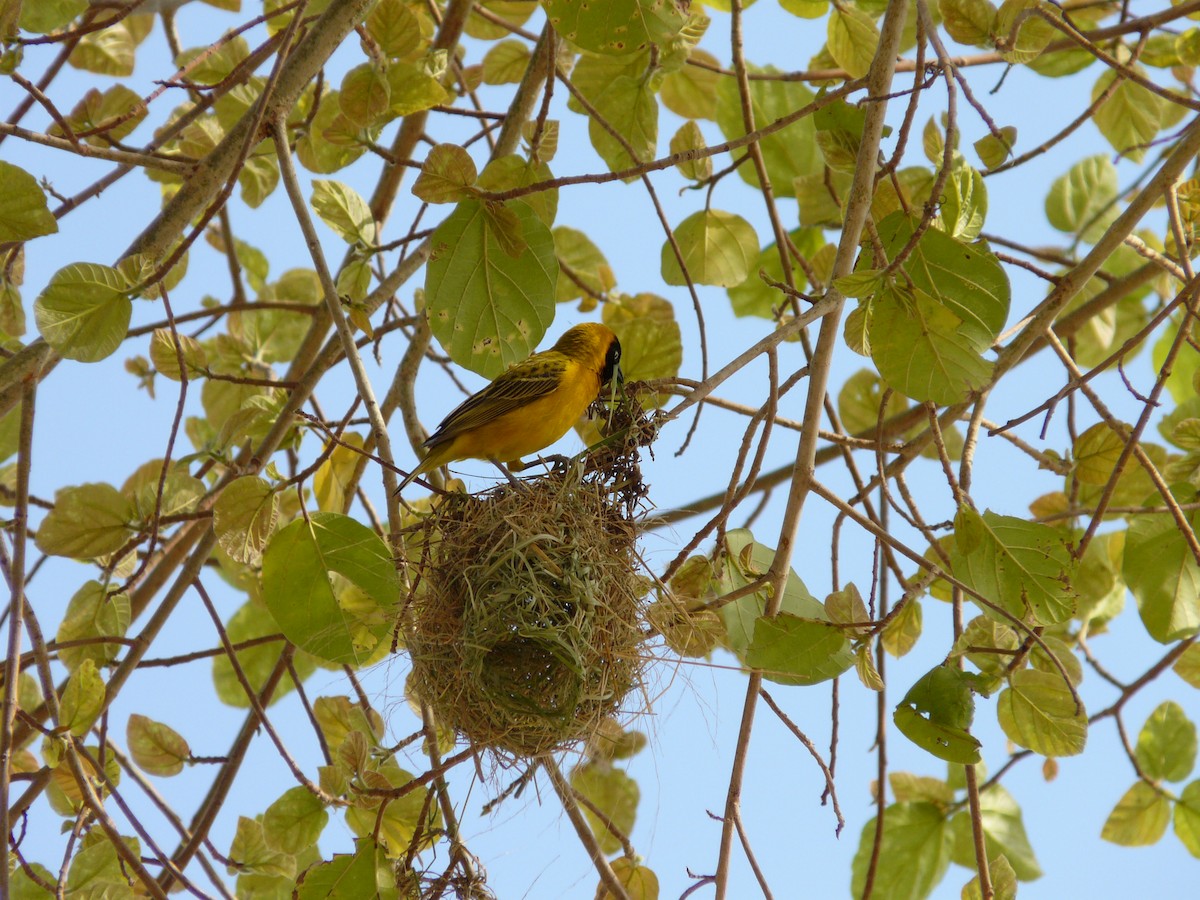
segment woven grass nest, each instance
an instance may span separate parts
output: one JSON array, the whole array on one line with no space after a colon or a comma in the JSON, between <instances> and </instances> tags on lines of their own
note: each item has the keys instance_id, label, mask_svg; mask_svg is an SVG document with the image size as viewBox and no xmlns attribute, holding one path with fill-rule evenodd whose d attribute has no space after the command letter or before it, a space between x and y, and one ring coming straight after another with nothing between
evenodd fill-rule
<instances>
[{"instance_id":1,"label":"woven grass nest","mask_svg":"<svg viewBox=\"0 0 1200 900\"><path fill-rule=\"evenodd\" d=\"M568 746L591 735L601 722L621 709L623 699L640 683L646 579L638 573L635 550L637 534L628 476L612 487L615 471L627 476L630 467L609 461L602 472L579 465L524 481L519 488L506 483L479 495L449 494L422 523L424 544L405 618L406 640L412 662L411 690L429 706L438 720L479 746L523 756L537 756Z\"/></svg>"}]
</instances>

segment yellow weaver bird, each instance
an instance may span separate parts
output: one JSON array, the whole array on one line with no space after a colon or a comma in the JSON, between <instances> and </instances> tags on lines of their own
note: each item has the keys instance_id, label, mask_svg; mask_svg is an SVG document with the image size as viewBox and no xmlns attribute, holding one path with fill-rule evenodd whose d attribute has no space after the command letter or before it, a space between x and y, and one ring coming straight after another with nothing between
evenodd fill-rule
<instances>
[{"instance_id":1,"label":"yellow weaver bird","mask_svg":"<svg viewBox=\"0 0 1200 900\"><path fill-rule=\"evenodd\" d=\"M400 483L397 493L417 476L456 460L475 458L510 464L520 461L521 457L541 450L565 435L598 396L603 385L613 379L624 380L619 367L621 347L616 335L604 324L586 323L569 328L549 350L538 352L508 368L493 381L453 410L424 443L427 453L418 466Z\"/></svg>"}]
</instances>

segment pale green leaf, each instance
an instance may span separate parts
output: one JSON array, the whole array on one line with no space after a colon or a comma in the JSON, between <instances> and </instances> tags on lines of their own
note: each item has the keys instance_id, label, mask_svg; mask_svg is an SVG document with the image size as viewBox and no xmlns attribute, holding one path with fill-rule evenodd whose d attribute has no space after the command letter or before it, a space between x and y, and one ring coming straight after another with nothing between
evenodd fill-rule
<instances>
[{"instance_id":1,"label":"pale green leaf","mask_svg":"<svg viewBox=\"0 0 1200 900\"><path fill-rule=\"evenodd\" d=\"M162 776L170 776L180 773L192 754L185 739L168 726L138 714L131 714L126 725L126 740L129 752L136 764L147 773Z\"/></svg>"},{"instance_id":2,"label":"pale green leaf","mask_svg":"<svg viewBox=\"0 0 1200 900\"><path fill-rule=\"evenodd\" d=\"M133 517L132 505L129 499L110 485L103 483L92 483L60 489L56 494L54 507L47 515L37 532L36 544L43 553L79 559L92 559L112 553L125 545L132 535L130 528Z\"/></svg>"},{"instance_id":3,"label":"pale green leaf","mask_svg":"<svg viewBox=\"0 0 1200 900\"><path fill-rule=\"evenodd\" d=\"M992 364L980 356L972 341L963 332L961 318L924 292L916 292L908 305L892 293L878 297L872 305L872 318L869 332L872 358L889 384L914 400L929 401L941 405L959 402L985 385L991 373Z\"/></svg>"},{"instance_id":4,"label":"pale green leaf","mask_svg":"<svg viewBox=\"0 0 1200 900\"><path fill-rule=\"evenodd\" d=\"M1069 619L1075 609L1074 591L1071 586L1074 563L1060 530L1014 517L1004 516L988 511L981 516L964 503L955 520L956 543L951 553L953 574L976 592L1021 620L1031 613L1038 624L1051 625Z\"/></svg>"},{"instance_id":5,"label":"pale green leaf","mask_svg":"<svg viewBox=\"0 0 1200 900\"><path fill-rule=\"evenodd\" d=\"M1101 833L1101 839L1123 846L1132 847L1153 845L1161 839L1171 819L1171 803L1162 793L1144 781L1138 781L1122 796L1104 824Z\"/></svg>"},{"instance_id":6,"label":"pale green leaf","mask_svg":"<svg viewBox=\"0 0 1200 900\"><path fill-rule=\"evenodd\" d=\"M678 34L685 22L687 5L670 0L607 0L601 3L584 3L573 0L543 0L547 17L557 33L579 47L596 53L617 55L630 53L652 43L662 44Z\"/></svg>"},{"instance_id":7,"label":"pale green leaf","mask_svg":"<svg viewBox=\"0 0 1200 900\"><path fill-rule=\"evenodd\" d=\"M953 838L946 815L938 806L927 802L903 802L887 806L883 820L882 839L874 866L875 874L871 896L874 900L918 900L929 895L941 881L949 867ZM863 827L857 849L853 859L851 893L856 897L863 896L868 871L872 866L876 836L876 820L873 816Z\"/></svg>"},{"instance_id":8,"label":"pale green leaf","mask_svg":"<svg viewBox=\"0 0 1200 900\"><path fill-rule=\"evenodd\" d=\"M751 263L759 256L758 238L751 225L740 216L719 210L707 209L688 216L673 232L687 271L694 283L731 287L739 285L748 277ZM663 278L668 284L681 285L686 283L673 247L669 241L664 243L661 253L661 269Z\"/></svg>"},{"instance_id":9,"label":"pale green leaf","mask_svg":"<svg viewBox=\"0 0 1200 900\"><path fill-rule=\"evenodd\" d=\"M131 622L131 609L128 595L123 593L110 594L105 586L95 580L86 582L72 597L55 636L56 644L79 640L88 640L106 636L124 637ZM98 667L113 662L123 645L114 643L89 643L79 646L58 648L58 658L70 671L74 671L86 660L92 660Z\"/></svg>"},{"instance_id":10,"label":"pale green leaf","mask_svg":"<svg viewBox=\"0 0 1200 900\"><path fill-rule=\"evenodd\" d=\"M329 818L320 800L304 786L296 786L288 790L268 807L262 818L263 837L267 847L273 850L296 855L305 847L316 844Z\"/></svg>"},{"instance_id":11,"label":"pale green leaf","mask_svg":"<svg viewBox=\"0 0 1200 900\"><path fill-rule=\"evenodd\" d=\"M355 190L338 181L313 180L312 203L314 210L323 221L349 243L357 243L369 246L374 245L377 239L377 226L368 204Z\"/></svg>"},{"instance_id":12,"label":"pale green leaf","mask_svg":"<svg viewBox=\"0 0 1200 900\"><path fill-rule=\"evenodd\" d=\"M880 36L873 19L864 12L852 6L845 6L838 4L831 11L827 24L827 45L830 54L840 67L846 70L851 78L860 78L866 75L877 50Z\"/></svg>"},{"instance_id":13,"label":"pale green leaf","mask_svg":"<svg viewBox=\"0 0 1200 900\"><path fill-rule=\"evenodd\" d=\"M0 242L18 242L57 232L58 228L57 222L48 209L46 196L33 176L19 167L0 160Z\"/></svg>"},{"instance_id":14,"label":"pale green leaf","mask_svg":"<svg viewBox=\"0 0 1200 900\"><path fill-rule=\"evenodd\" d=\"M59 701L59 726L77 737L85 736L103 709L105 697L105 686L93 659L85 659L69 676Z\"/></svg>"},{"instance_id":15,"label":"pale green leaf","mask_svg":"<svg viewBox=\"0 0 1200 900\"><path fill-rule=\"evenodd\" d=\"M428 203L441 203L456 202L470 198L478 174L475 165L468 152L456 144L438 144L431 149L412 188L414 195Z\"/></svg>"},{"instance_id":16,"label":"pale green leaf","mask_svg":"<svg viewBox=\"0 0 1200 900\"><path fill-rule=\"evenodd\" d=\"M1118 187L1116 169L1107 155L1097 155L1085 158L1076 164L1064 175L1054 181L1045 203L1046 215L1051 225L1062 232L1081 235L1086 242L1094 243L1120 212L1115 207Z\"/></svg>"},{"instance_id":17,"label":"pale green leaf","mask_svg":"<svg viewBox=\"0 0 1200 900\"><path fill-rule=\"evenodd\" d=\"M96 362L112 354L125 338L132 312L125 280L115 268L90 263L73 263L57 271L34 303L35 320L40 333L55 350L65 357L83 362Z\"/></svg>"},{"instance_id":18,"label":"pale green leaf","mask_svg":"<svg viewBox=\"0 0 1200 900\"><path fill-rule=\"evenodd\" d=\"M1002 730L1015 743L1048 757L1069 756L1081 753L1087 740L1087 716L1081 705L1077 708L1075 699L1059 675L1028 669L1012 673L1009 687L1002 692L998 701L998 717Z\"/></svg>"},{"instance_id":19,"label":"pale green leaf","mask_svg":"<svg viewBox=\"0 0 1200 900\"><path fill-rule=\"evenodd\" d=\"M389 550L373 530L342 514L319 512L293 522L272 536L263 556L262 596L269 610L288 640L315 656L336 663L359 664L366 661L394 627L394 608L399 596L399 584ZM337 572L373 601L366 610L346 609L330 579Z\"/></svg>"},{"instance_id":20,"label":"pale green leaf","mask_svg":"<svg viewBox=\"0 0 1200 900\"><path fill-rule=\"evenodd\" d=\"M236 561L253 565L260 561L263 549L277 521L279 504L277 495L266 481L255 476L246 476L230 482L219 495L213 507L213 528L220 546Z\"/></svg>"},{"instance_id":21,"label":"pale green leaf","mask_svg":"<svg viewBox=\"0 0 1200 900\"><path fill-rule=\"evenodd\" d=\"M569 777L572 788L588 800L624 835L629 836L635 823L640 792L637 783L624 772L603 762L586 762L571 769ZM622 849L622 844L592 811L586 804L583 811L602 851L609 855Z\"/></svg>"},{"instance_id":22,"label":"pale green leaf","mask_svg":"<svg viewBox=\"0 0 1200 900\"><path fill-rule=\"evenodd\" d=\"M507 206L516 216L527 249L516 258L505 253L481 202L471 200L461 202L431 237L433 248L426 276L426 310L435 337L457 363L491 379L533 352L554 315L558 265L552 233L528 205L517 201Z\"/></svg>"},{"instance_id":23,"label":"pale green leaf","mask_svg":"<svg viewBox=\"0 0 1200 900\"><path fill-rule=\"evenodd\" d=\"M1143 774L1151 780L1181 781L1190 775L1195 765L1197 753L1197 728L1178 703L1168 700L1160 704L1148 717L1139 734L1135 750L1136 758Z\"/></svg>"}]
</instances>

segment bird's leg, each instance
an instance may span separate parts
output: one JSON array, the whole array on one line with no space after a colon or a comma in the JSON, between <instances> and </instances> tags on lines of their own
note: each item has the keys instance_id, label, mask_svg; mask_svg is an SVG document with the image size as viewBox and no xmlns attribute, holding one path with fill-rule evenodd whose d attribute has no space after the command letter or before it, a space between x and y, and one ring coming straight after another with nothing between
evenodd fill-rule
<instances>
[{"instance_id":1,"label":"bird's leg","mask_svg":"<svg viewBox=\"0 0 1200 900\"><path fill-rule=\"evenodd\" d=\"M488 457L488 461L495 465L504 475L509 482L516 488L524 490L525 486L510 472L508 468L495 457ZM519 471L525 467L522 463L519 467L514 463L509 463Z\"/></svg>"},{"instance_id":2,"label":"bird's leg","mask_svg":"<svg viewBox=\"0 0 1200 900\"><path fill-rule=\"evenodd\" d=\"M538 456L536 461L558 473L564 472L571 464L573 458L560 454L552 454L545 456Z\"/></svg>"}]
</instances>

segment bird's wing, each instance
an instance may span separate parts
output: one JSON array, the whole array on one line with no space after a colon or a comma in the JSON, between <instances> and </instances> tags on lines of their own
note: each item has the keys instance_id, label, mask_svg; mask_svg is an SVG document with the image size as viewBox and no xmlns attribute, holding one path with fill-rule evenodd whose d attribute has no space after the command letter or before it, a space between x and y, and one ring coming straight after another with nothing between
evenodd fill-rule
<instances>
[{"instance_id":1,"label":"bird's wing","mask_svg":"<svg viewBox=\"0 0 1200 900\"><path fill-rule=\"evenodd\" d=\"M566 359L538 354L540 358L532 357L512 366L487 386L451 412L424 445L429 448L442 444L467 431L493 421L503 415L550 394L560 385L567 366Z\"/></svg>"}]
</instances>

